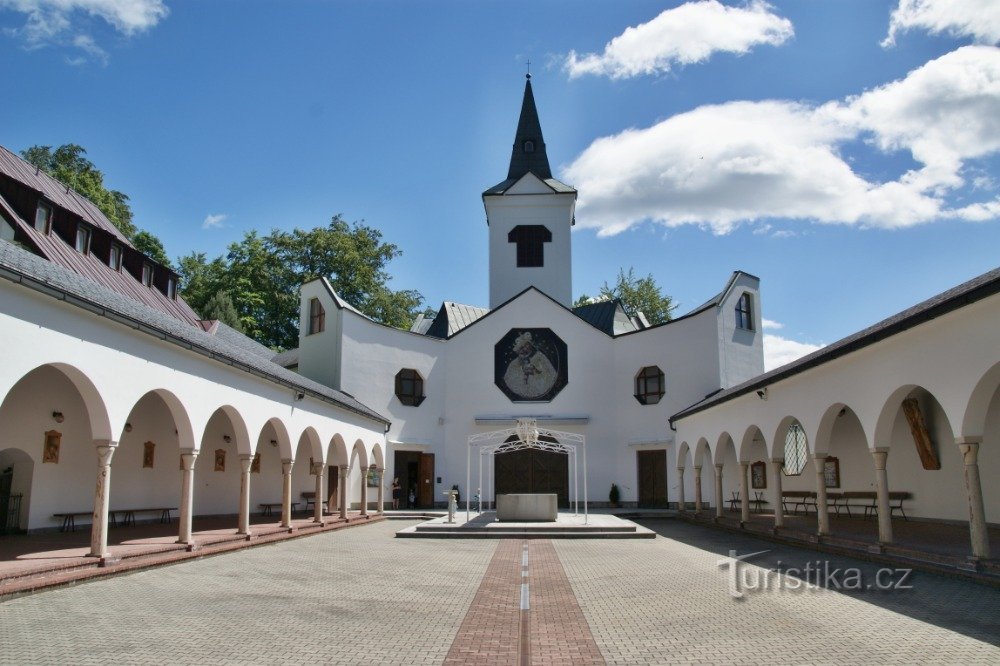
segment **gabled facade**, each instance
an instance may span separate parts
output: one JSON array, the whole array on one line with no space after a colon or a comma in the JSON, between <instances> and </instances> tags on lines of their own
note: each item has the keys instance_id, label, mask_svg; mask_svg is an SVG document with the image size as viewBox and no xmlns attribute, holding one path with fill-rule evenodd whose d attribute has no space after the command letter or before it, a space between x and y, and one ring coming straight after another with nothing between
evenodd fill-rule
<instances>
[{"instance_id":1,"label":"gabled facade","mask_svg":"<svg viewBox=\"0 0 1000 666\"><path fill-rule=\"evenodd\" d=\"M620 486L625 503L663 504L667 493L667 453L673 440L666 420L679 409L763 372L759 279L743 272L734 272L721 292L693 312L662 325L650 326L641 313L629 318L619 301L606 301L572 308L571 229L574 223L576 190L552 178L530 80L526 84L507 179L482 193L488 223L490 308L444 302L434 319L420 317L409 332L379 325L343 301L322 278L301 286L299 373L346 392L388 417L392 424L387 434L387 477L400 477L406 507L410 488L416 488L416 505L442 502L441 492L458 483L464 496L478 489L465 489L467 440L470 435L508 425L519 417L532 417L562 430L584 434L588 442L591 500L604 501L612 482ZM513 483L536 489L556 488L562 499L568 480L558 466L562 461L538 457L513 462L513 471L499 470L495 477L498 493ZM740 299L751 304L749 315L736 310Z\"/></svg>"}]
</instances>

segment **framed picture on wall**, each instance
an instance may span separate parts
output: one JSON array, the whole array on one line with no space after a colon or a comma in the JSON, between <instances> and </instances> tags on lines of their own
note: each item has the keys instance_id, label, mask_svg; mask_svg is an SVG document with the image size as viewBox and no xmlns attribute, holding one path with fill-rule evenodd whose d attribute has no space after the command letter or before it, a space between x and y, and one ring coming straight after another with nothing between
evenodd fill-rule
<instances>
[{"instance_id":1,"label":"framed picture on wall","mask_svg":"<svg viewBox=\"0 0 1000 666\"><path fill-rule=\"evenodd\" d=\"M825 488L840 488L841 482L840 482L839 459L836 457L826 457L824 464L824 472Z\"/></svg>"},{"instance_id":2,"label":"framed picture on wall","mask_svg":"<svg viewBox=\"0 0 1000 666\"><path fill-rule=\"evenodd\" d=\"M751 464L750 471L751 485L753 489L766 489L767 485L766 463L762 461L758 461Z\"/></svg>"}]
</instances>

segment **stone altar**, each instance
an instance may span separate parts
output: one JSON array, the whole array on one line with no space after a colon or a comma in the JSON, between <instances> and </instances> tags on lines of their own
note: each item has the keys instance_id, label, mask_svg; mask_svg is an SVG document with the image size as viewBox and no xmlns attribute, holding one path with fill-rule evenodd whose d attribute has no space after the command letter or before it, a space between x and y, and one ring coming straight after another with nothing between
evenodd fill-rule
<instances>
[{"instance_id":1,"label":"stone altar","mask_svg":"<svg viewBox=\"0 0 1000 666\"><path fill-rule=\"evenodd\" d=\"M496 517L498 521L517 522L556 522L558 513L557 502L557 494L502 494L497 496Z\"/></svg>"}]
</instances>

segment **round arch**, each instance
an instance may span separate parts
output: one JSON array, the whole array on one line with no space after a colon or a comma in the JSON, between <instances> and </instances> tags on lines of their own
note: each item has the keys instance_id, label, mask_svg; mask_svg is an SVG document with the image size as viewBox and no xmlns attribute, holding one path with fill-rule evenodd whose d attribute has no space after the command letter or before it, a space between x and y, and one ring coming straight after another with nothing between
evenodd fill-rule
<instances>
[{"instance_id":1,"label":"round arch","mask_svg":"<svg viewBox=\"0 0 1000 666\"><path fill-rule=\"evenodd\" d=\"M57 362L39 365L23 375L15 382L0 403L0 407L23 381L31 375L45 368L50 368L56 370L68 380L82 400L88 418L91 439L110 441L114 440L108 409L104 400L94 383L86 374L74 366L61 362Z\"/></svg>"},{"instance_id":2,"label":"round arch","mask_svg":"<svg viewBox=\"0 0 1000 666\"><path fill-rule=\"evenodd\" d=\"M330 452L330 465L347 466L351 462L349 457L346 443L342 435L338 434L334 435L331 441Z\"/></svg>"},{"instance_id":3,"label":"round arch","mask_svg":"<svg viewBox=\"0 0 1000 666\"><path fill-rule=\"evenodd\" d=\"M385 469L384 453L383 452L381 443L377 442L373 445L372 455L375 464L380 471Z\"/></svg>"},{"instance_id":4,"label":"round arch","mask_svg":"<svg viewBox=\"0 0 1000 666\"><path fill-rule=\"evenodd\" d=\"M985 372L975 385L968 400L962 419L960 437L983 437L989 406L997 390L1000 390L1000 361Z\"/></svg>"},{"instance_id":5,"label":"round arch","mask_svg":"<svg viewBox=\"0 0 1000 666\"><path fill-rule=\"evenodd\" d=\"M703 467L706 460L708 460L711 465L712 461L712 453L706 438L702 437L698 441L695 448L694 463L695 466Z\"/></svg>"},{"instance_id":6,"label":"round arch","mask_svg":"<svg viewBox=\"0 0 1000 666\"><path fill-rule=\"evenodd\" d=\"M764 449L766 454L768 450L767 440L764 436L763 431L759 426L751 423L745 430L737 448L737 461L748 462L752 459L752 450L755 443L760 444Z\"/></svg>"},{"instance_id":7,"label":"round arch","mask_svg":"<svg viewBox=\"0 0 1000 666\"><path fill-rule=\"evenodd\" d=\"M724 464L725 455L728 449L731 448L737 461L739 461L734 441L732 437L728 432L724 431L719 436L716 442L713 453L714 464Z\"/></svg>"},{"instance_id":8,"label":"round arch","mask_svg":"<svg viewBox=\"0 0 1000 666\"><path fill-rule=\"evenodd\" d=\"M806 440L806 449L805 453L807 457L812 449L812 444L801 421L793 415L787 415L780 420L778 425L775 429L774 435L769 445L769 450L772 460L781 459L786 459L786 440L788 435L789 429L796 425L801 429L802 435Z\"/></svg>"},{"instance_id":9,"label":"round arch","mask_svg":"<svg viewBox=\"0 0 1000 666\"><path fill-rule=\"evenodd\" d=\"M272 417L265 422L261 429L261 433L258 438L262 437L265 430L269 424L274 432L280 458L283 460L294 460L295 454L292 448L291 441L287 428L282 420L277 417Z\"/></svg>"},{"instance_id":10,"label":"round arch","mask_svg":"<svg viewBox=\"0 0 1000 666\"><path fill-rule=\"evenodd\" d=\"M352 449L351 456L350 467L354 469L354 460L357 459L363 472L369 467L369 458L367 450L362 440L358 439L355 443Z\"/></svg>"},{"instance_id":11,"label":"round arch","mask_svg":"<svg viewBox=\"0 0 1000 666\"><path fill-rule=\"evenodd\" d=\"M913 394L925 394L930 397L939 408L954 442L955 430L937 396L919 384L905 384L893 390L883 402L877 418L873 436L868 445L872 448L891 448L892 433L897 414L902 407L904 401Z\"/></svg>"},{"instance_id":12,"label":"round arch","mask_svg":"<svg viewBox=\"0 0 1000 666\"><path fill-rule=\"evenodd\" d=\"M236 408L230 405L222 405L213 411L205 427L205 431L202 436L203 441L208 432L210 424L216 415L221 413L227 418L233 430L232 436L235 441L237 453L248 455L253 453L253 444L250 440L248 429L245 421L242 416Z\"/></svg>"},{"instance_id":13,"label":"round arch","mask_svg":"<svg viewBox=\"0 0 1000 666\"><path fill-rule=\"evenodd\" d=\"M680 444L678 448L677 457L677 468L687 468L687 461L690 450L690 445L685 441Z\"/></svg>"}]
</instances>

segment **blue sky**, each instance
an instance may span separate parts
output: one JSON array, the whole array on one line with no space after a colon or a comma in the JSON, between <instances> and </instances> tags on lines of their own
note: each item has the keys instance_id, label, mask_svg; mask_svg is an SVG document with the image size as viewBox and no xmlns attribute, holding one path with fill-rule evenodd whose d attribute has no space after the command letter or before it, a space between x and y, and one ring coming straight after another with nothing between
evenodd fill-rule
<instances>
[{"instance_id":1,"label":"blue sky","mask_svg":"<svg viewBox=\"0 0 1000 666\"><path fill-rule=\"evenodd\" d=\"M837 339L1000 264L1000 3L983 0L806 0L783 2L393 2L97 0L0 0L0 143L16 151L34 144L80 143L106 175L107 185L130 194L138 223L161 237L173 258L197 249L215 256L247 230L319 226L335 213L376 226L405 253L391 265L395 288L417 288L434 306L442 300L487 304L487 231L480 193L505 178L528 59L547 147L556 176L581 190L574 242L574 294L594 294L623 267L654 276L683 312L711 297L737 268L762 277L763 317L782 326L768 329L769 365Z\"/></svg>"}]
</instances>

